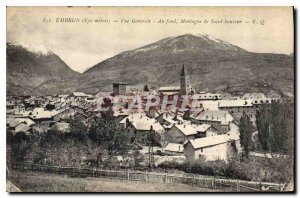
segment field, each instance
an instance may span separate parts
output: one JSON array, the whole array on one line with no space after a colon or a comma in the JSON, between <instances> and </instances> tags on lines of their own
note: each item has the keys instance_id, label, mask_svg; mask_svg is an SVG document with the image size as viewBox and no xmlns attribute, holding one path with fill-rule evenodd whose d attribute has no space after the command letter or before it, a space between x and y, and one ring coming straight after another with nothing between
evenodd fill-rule
<instances>
[{"instance_id":1,"label":"field","mask_svg":"<svg viewBox=\"0 0 300 198\"><path fill-rule=\"evenodd\" d=\"M85 178L72 178L65 175L60 175L44 173L36 172L28 172L12 171L9 176L9 180L24 192L217 192L217 190L209 189L205 188L201 188L184 184L151 183L147 182L136 181L118 180L102 178L93 178L89 177Z\"/></svg>"}]
</instances>

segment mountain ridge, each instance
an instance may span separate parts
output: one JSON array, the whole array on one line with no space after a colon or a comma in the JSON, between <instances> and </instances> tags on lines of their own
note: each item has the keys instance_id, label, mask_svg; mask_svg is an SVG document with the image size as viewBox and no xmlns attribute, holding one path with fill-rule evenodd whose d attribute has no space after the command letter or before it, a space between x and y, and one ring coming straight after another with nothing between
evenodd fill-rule
<instances>
[{"instance_id":1,"label":"mountain ridge","mask_svg":"<svg viewBox=\"0 0 300 198\"><path fill-rule=\"evenodd\" d=\"M19 45L7 43L7 58L6 56L7 65L6 69L7 79L6 83L7 85L7 95L31 95L29 94L38 95L52 94L56 91L59 90L63 92L69 90L75 90L70 82L76 82L79 75L79 73L73 70L57 55L54 52L50 51L47 53L42 53L30 51L29 49Z\"/></svg>"},{"instance_id":2,"label":"mountain ridge","mask_svg":"<svg viewBox=\"0 0 300 198\"><path fill-rule=\"evenodd\" d=\"M22 88L28 92L38 87L38 89L34 90L37 94L54 93L58 90L62 93L74 91L83 91L89 93L111 90L112 83L121 81L141 88L146 84L151 88L157 88L161 86L175 85L179 84L179 77L182 64L185 63L193 86L198 91L207 90L213 92L220 92L239 93L253 91L275 91L282 94L286 92L293 93L294 72L293 61L293 56L281 54L263 53L258 53L250 52L232 44L209 35L199 35L186 34L173 37L168 37L135 49L122 52L91 67L81 74L72 70L55 54L50 58L51 62L48 66L54 67L48 71L48 75L53 74L49 80L42 80L41 83L35 83L41 86L11 86L19 93ZM8 82L15 80L13 76L15 69L11 71L10 67L17 68L13 63L8 61ZM45 64L35 57L35 60L39 66ZM17 70L18 77L22 77L22 72ZM52 62L59 63L58 70ZM45 78L46 74L41 70L41 75ZM33 75L40 72L40 70L32 72ZM10 60L9 56L14 57L7 52L8 60ZM64 72L67 74L64 79ZM25 75L29 75L27 71ZM54 70L63 71L58 72Z\"/></svg>"},{"instance_id":3,"label":"mountain ridge","mask_svg":"<svg viewBox=\"0 0 300 198\"><path fill-rule=\"evenodd\" d=\"M191 83L200 91L206 89L212 91L222 91L237 92L246 91L247 86L252 91L258 91L272 89L279 91L292 91L293 88L288 85L284 82L284 87L274 79L278 75L284 79L287 77L292 85L293 73L293 60L290 56L282 54L262 53L258 53L250 52L239 47L208 35L203 35L197 36L189 34L185 34L174 37L168 37L150 44L131 50L125 51L103 61L85 71L81 77L81 85L80 90L97 91L97 87L101 86L109 89L110 84L116 81L125 81L132 85L145 84L149 84L156 88L160 86L179 83L179 71L183 62L187 66L191 79ZM253 88L252 84L262 84L263 87L258 86ZM270 73L270 69L274 69L274 71ZM233 74L233 78L229 77ZM271 79L271 83L267 82ZM263 88L267 84L267 88ZM267 72L267 75L262 74Z\"/></svg>"}]
</instances>

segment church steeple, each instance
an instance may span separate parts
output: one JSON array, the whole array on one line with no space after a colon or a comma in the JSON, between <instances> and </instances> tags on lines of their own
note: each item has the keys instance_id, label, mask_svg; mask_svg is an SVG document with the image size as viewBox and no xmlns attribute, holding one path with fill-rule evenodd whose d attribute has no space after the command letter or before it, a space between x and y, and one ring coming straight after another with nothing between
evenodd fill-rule
<instances>
[{"instance_id":1,"label":"church steeple","mask_svg":"<svg viewBox=\"0 0 300 198\"><path fill-rule=\"evenodd\" d=\"M183 64L181 74L181 76L185 76L187 73L185 67L183 62Z\"/></svg>"},{"instance_id":2,"label":"church steeple","mask_svg":"<svg viewBox=\"0 0 300 198\"><path fill-rule=\"evenodd\" d=\"M190 85L190 81L189 77L187 73L186 67L184 66L184 62L182 68L182 69L180 77L180 94L183 95L189 94L191 90Z\"/></svg>"}]
</instances>

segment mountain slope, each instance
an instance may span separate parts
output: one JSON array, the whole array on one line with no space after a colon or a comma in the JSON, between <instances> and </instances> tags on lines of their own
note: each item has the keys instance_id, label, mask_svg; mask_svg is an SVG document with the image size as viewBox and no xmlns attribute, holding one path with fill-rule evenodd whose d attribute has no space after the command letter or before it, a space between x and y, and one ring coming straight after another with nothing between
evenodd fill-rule
<instances>
[{"instance_id":1,"label":"mountain slope","mask_svg":"<svg viewBox=\"0 0 300 198\"><path fill-rule=\"evenodd\" d=\"M43 95L59 93L66 92L74 90L77 84L77 78L79 77L79 73L75 72L70 68L55 54L50 51L46 53L37 52L33 52L21 46L8 43L7 46L7 65L6 69L7 79L7 95Z\"/></svg>"},{"instance_id":2,"label":"mountain slope","mask_svg":"<svg viewBox=\"0 0 300 198\"><path fill-rule=\"evenodd\" d=\"M293 55L258 53L249 52L241 48L221 40L208 35L195 35L188 34L179 36L166 38L151 44L136 49L123 52L113 57L103 61L89 69L82 74L76 72L71 69L55 54L49 51L45 53L32 52L26 48L17 45L7 44L7 95L42 95L62 93L69 93L73 91L82 91L90 93L107 90L112 90L112 83L122 81L134 86L143 87L144 84L148 84L150 88L156 88L160 86L178 85L180 80L180 72L183 62L186 66L193 86L198 91L204 91L202 90L235 93L265 91L274 91L280 94L288 94L293 95L294 89L294 70Z\"/></svg>"},{"instance_id":3,"label":"mountain slope","mask_svg":"<svg viewBox=\"0 0 300 198\"><path fill-rule=\"evenodd\" d=\"M125 81L132 85L139 85L148 84L153 87L164 86L174 84L179 84L179 74L183 63L186 65L193 85L198 91L204 90L229 92L233 93L251 91L266 91L273 90L280 93L289 92L293 92L293 58L287 55L277 54L270 54L252 53L231 44L208 35L196 35L187 34L176 37L166 38L154 43L132 50L121 53L100 63L89 69L80 77L80 86L78 89L90 92L94 92L105 89L111 89L112 82Z\"/></svg>"}]
</instances>

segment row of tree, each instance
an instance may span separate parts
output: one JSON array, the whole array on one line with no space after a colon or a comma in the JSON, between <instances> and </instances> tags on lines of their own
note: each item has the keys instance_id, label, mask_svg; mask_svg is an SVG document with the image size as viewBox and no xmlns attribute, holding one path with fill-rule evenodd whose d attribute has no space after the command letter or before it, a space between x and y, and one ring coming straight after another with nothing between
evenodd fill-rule
<instances>
[{"instance_id":1,"label":"row of tree","mask_svg":"<svg viewBox=\"0 0 300 198\"><path fill-rule=\"evenodd\" d=\"M290 103L281 103L275 102L270 105L263 108L262 111L258 111L256 115L256 122L259 140L264 151L287 154L293 154L294 146L294 104Z\"/></svg>"},{"instance_id":2,"label":"row of tree","mask_svg":"<svg viewBox=\"0 0 300 198\"><path fill-rule=\"evenodd\" d=\"M294 147L294 103L284 103L274 102L274 103L263 106L261 110L256 112L256 127L258 132L258 136L259 142L261 146L260 150L265 152L286 154L293 155ZM248 157L249 151L254 148L253 143L251 138L255 128L252 124L249 117L246 113L243 113L239 123L240 140L243 147L245 156Z\"/></svg>"},{"instance_id":3,"label":"row of tree","mask_svg":"<svg viewBox=\"0 0 300 198\"><path fill-rule=\"evenodd\" d=\"M70 146L68 150L71 151L73 147L83 151L93 164L99 164L104 156L110 158L117 155L121 155L129 149L128 141L124 131L118 127L114 121L96 117L88 126L80 120L72 119L68 120L69 126L69 132L65 133L55 130L49 130L45 133L41 134L33 134L27 135L22 132L20 132L13 136L11 132L7 132L7 143L11 150L10 156L12 157L12 160L19 161L30 160L31 156L35 162L40 161L50 153L56 152L55 149L60 147L67 148L69 144ZM49 159L54 157L48 156ZM77 156L75 152L73 156Z\"/></svg>"}]
</instances>

